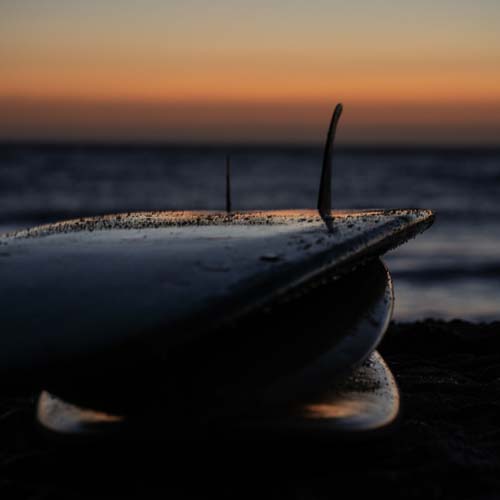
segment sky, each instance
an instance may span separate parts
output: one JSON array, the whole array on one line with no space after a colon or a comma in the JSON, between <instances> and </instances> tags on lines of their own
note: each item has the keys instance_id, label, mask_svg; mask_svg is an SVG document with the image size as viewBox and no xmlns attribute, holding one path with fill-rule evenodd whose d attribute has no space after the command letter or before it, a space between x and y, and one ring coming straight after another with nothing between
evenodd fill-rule
<instances>
[{"instance_id":1,"label":"sky","mask_svg":"<svg viewBox=\"0 0 500 500\"><path fill-rule=\"evenodd\" d=\"M0 140L57 140L196 142L323 142L334 103L342 101L345 108L337 139L344 144L500 144L500 2L496 0L349 0L252 0L166 0L0 0Z\"/></svg>"}]
</instances>

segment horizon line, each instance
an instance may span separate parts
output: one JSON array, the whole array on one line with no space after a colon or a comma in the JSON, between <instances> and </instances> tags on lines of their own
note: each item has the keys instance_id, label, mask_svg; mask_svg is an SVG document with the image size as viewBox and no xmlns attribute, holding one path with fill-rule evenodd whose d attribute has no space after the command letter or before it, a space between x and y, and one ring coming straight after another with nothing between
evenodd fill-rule
<instances>
[{"instance_id":1,"label":"horizon line","mask_svg":"<svg viewBox=\"0 0 500 500\"><path fill-rule=\"evenodd\" d=\"M51 139L27 138L0 138L0 147L72 147L137 148L149 147L154 148L190 148L219 149L223 148L248 149L276 149L280 148L295 149L320 149L324 147L324 142L320 141L229 141L210 141L206 140L186 141L172 141L160 139L145 140L141 139L132 140L128 139ZM360 150L391 149L395 150L416 149L471 150L471 149L492 150L500 149L500 139L498 143L481 142L459 143L445 142L419 142L411 143L378 141L380 142L355 142L345 141L336 145L336 150Z\"/></svg>"}]
</instances>

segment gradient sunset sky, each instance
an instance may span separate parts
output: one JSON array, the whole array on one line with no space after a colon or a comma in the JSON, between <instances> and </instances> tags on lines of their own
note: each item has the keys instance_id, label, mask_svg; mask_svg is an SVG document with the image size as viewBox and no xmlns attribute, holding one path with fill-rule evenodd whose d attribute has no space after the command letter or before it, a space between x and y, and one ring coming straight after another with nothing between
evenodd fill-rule
<instances>
[{"instance_id":1,"label":"gradient sunset sky","mask_svg":"<svg viewBox=\"0 0 500 500\"><path fill-rule=\"evenodd\" d=\"M0 0L0 140L56 140L202 142L322 142L334 103L341 100L346 108L338 138L341 143L391 143L500 144L500 0L390 0L352 1L128 0Z\"/></svg>"}]
</instances>

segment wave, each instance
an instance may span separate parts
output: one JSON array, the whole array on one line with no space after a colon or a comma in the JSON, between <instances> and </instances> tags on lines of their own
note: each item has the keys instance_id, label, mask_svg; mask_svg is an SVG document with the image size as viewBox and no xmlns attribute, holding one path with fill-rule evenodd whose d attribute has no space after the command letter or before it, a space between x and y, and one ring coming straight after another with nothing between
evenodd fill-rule
<instances>
[{"instance_id":1,"label":"wave","mask_svg":"<svg viewBox=\"0 0 500 500\"><path fill-rule=\"evenodd\" d=\"M407 270L396 270L391 272L394 279L415 283L455 281L468 280L497 280L500 276L500 261L495 263L482 264L466 267L459 265L435 267L437 266L423 267L417 267Z\"/></svg>"}]
</instances>

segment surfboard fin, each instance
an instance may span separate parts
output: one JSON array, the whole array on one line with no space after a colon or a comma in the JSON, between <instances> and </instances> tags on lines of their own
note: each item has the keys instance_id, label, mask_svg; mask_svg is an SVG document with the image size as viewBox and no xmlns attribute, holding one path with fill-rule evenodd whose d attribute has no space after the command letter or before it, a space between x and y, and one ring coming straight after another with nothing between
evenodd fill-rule
<instances>
[{"instance_id":1,"label":"surfboard fin","mask_svg":"<svg viewBox=\"0 0 500 500\"><path fill-rule=\"evenodd\" d=\"M226 212L229 213L231 212L231 168L230 157L228 154L226 157Z\"/></svg>"},{"instance_id":2,"label":"surfboard fin","mask_svg":"<svg viewBox=\"0 0 500 500\"><path fill-rule=\"evenodd\" d=\"M336 130L339 119L342 113L343 107L341 103L338 103L335 107L330 124L324 151L322 171L320 182L318 200L318 210L321 217L324 221L330 233L333 232L333 224L331 196L331 183L334 143Z\"/></svg>"}]
</instances>

